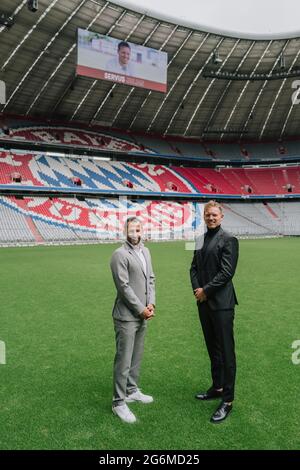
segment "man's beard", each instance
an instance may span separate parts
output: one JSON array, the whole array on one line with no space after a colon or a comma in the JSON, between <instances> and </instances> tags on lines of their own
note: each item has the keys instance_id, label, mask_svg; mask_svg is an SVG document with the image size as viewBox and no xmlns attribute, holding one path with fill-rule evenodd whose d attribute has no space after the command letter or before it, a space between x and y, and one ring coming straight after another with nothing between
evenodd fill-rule
<instances>
[{"instance_id":1,"label":"man's beard","mask_svg":"<svg viewBox=\"0 0 300 470\"><path fill-rule=\"evenodd\" d=\"M127 240L133 245L137 245L139 244L141 240L141 236L133 237L127 236Z\"/></svg>"}]
</instances>

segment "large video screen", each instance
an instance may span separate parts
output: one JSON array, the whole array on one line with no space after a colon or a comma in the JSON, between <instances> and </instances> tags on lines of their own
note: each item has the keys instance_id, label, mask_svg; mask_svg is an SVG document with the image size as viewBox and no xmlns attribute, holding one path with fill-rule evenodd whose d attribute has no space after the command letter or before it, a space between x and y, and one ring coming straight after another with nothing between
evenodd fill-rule
<instances>
[{"instance_id":1,"label":"large video screen","mask_svg":"<svg viewBox=\"0 0 300 470\"><path fill-rule=\"evenodd\" d=\"M77 65L76 70L77 74L93 78L106 80L114 82L147 89L163 92L167 92L167 53L114 38L78 28L77 34Z\"/></svg>"}]
</instances>

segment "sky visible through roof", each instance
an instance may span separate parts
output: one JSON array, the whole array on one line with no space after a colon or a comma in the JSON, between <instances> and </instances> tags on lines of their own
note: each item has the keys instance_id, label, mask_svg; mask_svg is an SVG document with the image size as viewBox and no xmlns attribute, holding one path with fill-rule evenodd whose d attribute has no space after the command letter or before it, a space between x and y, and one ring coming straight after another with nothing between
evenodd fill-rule
<instances>
[{"instance_id":1,"label":"sky visible through roof","mask_svg":"<svg viewBox=\"0 0 300 470\"><path fill-rule=\"evenodd\" d=\"M300 37L300 0L294 0L183 0L111 0L114 2L142 13L197 29L226 35L235 37L257 39L270 39L296 37Z\"/></svg>"}]
</instances>

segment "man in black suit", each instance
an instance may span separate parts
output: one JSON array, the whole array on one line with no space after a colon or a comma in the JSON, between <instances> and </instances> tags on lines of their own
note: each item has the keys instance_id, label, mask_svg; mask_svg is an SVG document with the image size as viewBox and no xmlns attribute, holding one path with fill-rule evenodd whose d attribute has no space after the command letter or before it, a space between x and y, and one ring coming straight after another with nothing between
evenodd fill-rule
<instances>
[{"instance_id":1,"label":"man in black suit","mask_svg":"<svg viewBox=\"0 0 300 470\"><path fill-rule=\"evenodd\" d=\"M196 398L203 401L220 398L221 403L211 418L211 422L216 423L223 421L228 415L232 409L232 403L234 399L234 392L236 369L235 347L233 329L235 305L238 303L232 281L238 261L238 240L230 234L222 229L221 224L223 217L222 206L215 201L209 201L204 208L204 218L207 229L202 248L195 250L190 272L191 281L198 308L200 320L211 364L212 386L205 392L196 394Z\"/></svg>"}]
</instances>

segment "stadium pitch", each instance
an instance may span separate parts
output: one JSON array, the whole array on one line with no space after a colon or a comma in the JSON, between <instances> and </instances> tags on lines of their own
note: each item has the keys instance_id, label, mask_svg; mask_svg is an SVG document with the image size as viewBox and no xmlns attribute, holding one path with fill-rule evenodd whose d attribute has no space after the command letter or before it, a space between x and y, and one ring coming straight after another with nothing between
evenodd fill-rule
<instances>
[{"instance_id":1,"label":"stadium pitch","mask_svg":"<svg viewBox=\"0 0 300 470\"><path fill-rule=\"evenodd\" d=\"M295 449L299 449L299 418L300 402L299 385L300 365L292 345L295 340L300 340L299 315L300 295L299 291L300 239L287 238L266 240L240 240L240 263L234 281L240 305L236 309L235 325L237 360L237 382L235 408L227 421L215 427L208 421L218 402L203 403L195 400L194 393L210 386L209 364L189 280L189 268L193 252L185 250L183 242L149 244L157 280L157 316L149 324L141 377L141 387L145 393L153 394L155 401L152 405L133 404L132 409L139 420L135 425L126 425L111 414L112 368L115 347L111 313L115 292L109 268L109 259L116 245L10 248L1 249L1 320L0 339L6 345L6 364L0 364L0 449Z\"/></svg>"}]
</instances>

